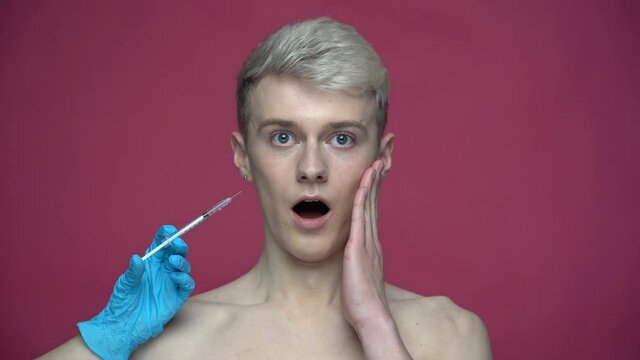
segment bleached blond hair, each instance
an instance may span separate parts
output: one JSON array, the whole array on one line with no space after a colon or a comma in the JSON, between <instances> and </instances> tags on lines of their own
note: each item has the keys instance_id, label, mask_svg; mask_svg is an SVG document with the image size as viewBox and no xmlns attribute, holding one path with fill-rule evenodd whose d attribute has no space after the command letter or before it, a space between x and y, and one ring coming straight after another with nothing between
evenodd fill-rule
<instances>
[{"instance_id":1,"label":"bleached blond hair","mask_svg":"<svg viewBox=\"0 0 640 360\"><path fill-rule=\"evenodd\" d=\"M272 33L254 49L244 64L238 76L236 92L238 126L246 138L250 117L249 104L252 91L261 79L268 75L290 75L307 82L318 88L328 90L348 90L375 97L376 105L376 119L380 137L386 125L388 108L388 81L387 72L380 58L369 43L357 33L353 27L338 22L326 17L322 17L287 25Z\"/></svg>"}]
</instances>

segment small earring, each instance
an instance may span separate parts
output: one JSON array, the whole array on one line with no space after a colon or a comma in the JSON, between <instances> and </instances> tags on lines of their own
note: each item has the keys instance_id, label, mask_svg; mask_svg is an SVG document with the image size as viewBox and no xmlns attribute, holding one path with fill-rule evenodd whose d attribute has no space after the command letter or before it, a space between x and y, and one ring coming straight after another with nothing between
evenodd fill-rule
<instances>
[{"instance_id":1,"label":"small earring","mask_svg":"<svg viewBox=\"0 0 640 360\"><path fill-rule=\"evenodd\" d=\"M243 175L243 178L245 181L248 180L248 176L247 175Z\"/></svg>"}]
</instances>

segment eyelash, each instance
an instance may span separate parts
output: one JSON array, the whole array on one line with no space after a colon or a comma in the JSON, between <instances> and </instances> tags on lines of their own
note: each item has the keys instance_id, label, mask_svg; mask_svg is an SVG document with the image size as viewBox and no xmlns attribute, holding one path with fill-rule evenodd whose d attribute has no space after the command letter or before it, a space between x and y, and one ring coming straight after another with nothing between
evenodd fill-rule
<instances>
[{"instance_id":1,"label":"eyelash","mask_svg":"<svg viewBox=\"0 0 640 360\"><path fill-rule=\"evenodd\" d=\"M341 148L348 148L353 147L356 143L356 138L352 134L344 132L339 132L334 134L333 134L330 139L330 143L331 142L336 139L340 136L345 136L350 140L350 144L346 145L335 145Z\"/></svg>"},{"instance_id":2,"label":"eyelash","mask_svg":"<svg viewBox=\"0 0 640 360\"><path fill-rule=\"evenodd\" d=\"M344 132L339 132L331 135L331 136L327 142L328 143L339 148L344 149L352 147L356 144L356 137L350 133ZM295 135L287 131L276 131L270 137L272 145L273 144L276 146L283 147L291 145L289 142L285 143L279 143L277 138L281 135L286 135L290 138L287 139L291 141L295 141ZM346 145L342 145L336 144L333 141L337 139L340 136L345 136L349 139L350 143Z\"/></svg>"},{"instance_id":3,"label":"eyelash","mask_svg":"<svg viewBox=\"0 0 640 360\"><path fill-rule=\"evenodd\" d=\"M283 147L288 145L290 144L286 144L278 143L277 140L278 136L282 135L286 135L290 137L291 140L295 140L295 136L289 132L285 131L277 131L271 135L271 141L274 145Z\"/></svg>"}]
</instances>

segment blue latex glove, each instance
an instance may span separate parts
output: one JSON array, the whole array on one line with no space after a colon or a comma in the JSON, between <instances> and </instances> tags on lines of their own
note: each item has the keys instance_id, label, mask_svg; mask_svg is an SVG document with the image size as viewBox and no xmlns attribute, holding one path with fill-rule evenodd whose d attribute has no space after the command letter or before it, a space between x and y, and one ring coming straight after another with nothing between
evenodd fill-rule
<instances>
[{"instance_id":1,"label":"blue latex glove","mask_svg":"<svg viewBox=\"0 0 640 360\"><path fill-rule=\"evenodd\" d=\"M195 283L189 274L191 265L185 258L189 249L182 239L176 238L172 243L143 262L138 255L132 255L128 270L119 277L107 306L96 316L89 321L77 323L83 340L92 351L103 359L127 359L138 346L161 333L165 324L176 314L194 289ZM165 225L160 228L147 252L159 245L162 241L176 232L175 226Z\"/></svg>"}]
</instances>

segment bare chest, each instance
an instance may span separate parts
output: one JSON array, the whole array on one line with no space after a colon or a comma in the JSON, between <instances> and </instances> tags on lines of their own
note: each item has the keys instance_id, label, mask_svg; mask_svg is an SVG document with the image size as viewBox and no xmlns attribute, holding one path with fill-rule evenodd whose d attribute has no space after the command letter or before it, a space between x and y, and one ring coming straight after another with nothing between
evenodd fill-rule
<instances>
[{"instance_id":1,"label":"bare chest","mask_svg":"<svg viewBox=\"0 0 640 360\"><path fill-rule=\"evenodd\" d=\"M353 330L342 318L333 313L321 314L311 317L293 317L276 311L265 314L244 314L236 318L234 322L227 325L219 339L228 345L227 349L219 354L221 359L364 359L361 346L357 336Z\"/></svg>"},{"instance_id":2,"label":"bare chest","mask_svg":"<svg viewBox=\"0 0 640 360\"><path fill-rule=\"evenodd\" d=\"M333 313L321 314L311 317L294 317L275 311L263 311L259 309L246 309L211 322L212 317L202 314L196 318L178 320L179 324L173 324L156 340L136 353L136 358L231 359L251 360L256 359L276 359L280 360L293 359L364 359L360 342L355 332L342 317Z\"/></svg>"}]
</instances>

